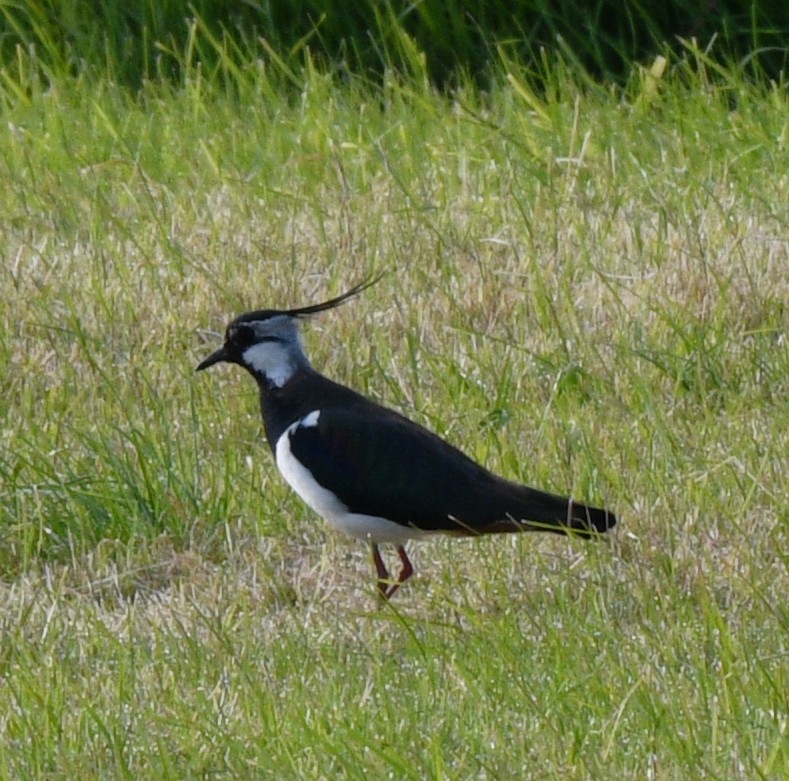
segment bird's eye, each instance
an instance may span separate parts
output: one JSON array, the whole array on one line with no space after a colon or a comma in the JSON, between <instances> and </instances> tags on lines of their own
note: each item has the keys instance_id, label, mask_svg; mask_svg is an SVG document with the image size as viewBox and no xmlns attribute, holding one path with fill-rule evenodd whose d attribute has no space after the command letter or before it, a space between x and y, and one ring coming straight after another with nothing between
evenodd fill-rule
<instances>
[{"instance_id":1,"label":"bird's eye","mask_svg":"<svg viewBox=\"0 0 789 781\"><path fill-rule=\"evenodd\" d=\"M226 341L243 346L254 342L255 338L255 334L252 328L244 324L235 324L228 328L226 336Z\"/></svg>"}]
</instances>

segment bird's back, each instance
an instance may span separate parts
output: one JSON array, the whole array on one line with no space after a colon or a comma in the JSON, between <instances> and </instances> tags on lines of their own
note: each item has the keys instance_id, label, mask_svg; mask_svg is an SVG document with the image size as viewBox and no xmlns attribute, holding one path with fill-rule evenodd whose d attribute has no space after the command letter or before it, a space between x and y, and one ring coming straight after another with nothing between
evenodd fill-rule
<instances>
[{"instance_id":1,"label":"bird's back","mask_svg":"<svg viewBox=\"0 0 789 781\"><path fill-rule=\"evenodd\" d=\"M529 528L564 533L567 529L604 531L614 525L613 515L500 478L427 429L312 371L293 378L283 389L269 389L263 392L262 404L265 426L272 448L293 423L316 411L320 413L313 424L288 430L290 451L321 486L330 488L351 513L385 518L405 527L414 527L423 531L463 534L510 532Z\"/></svg>"}]
</instances>

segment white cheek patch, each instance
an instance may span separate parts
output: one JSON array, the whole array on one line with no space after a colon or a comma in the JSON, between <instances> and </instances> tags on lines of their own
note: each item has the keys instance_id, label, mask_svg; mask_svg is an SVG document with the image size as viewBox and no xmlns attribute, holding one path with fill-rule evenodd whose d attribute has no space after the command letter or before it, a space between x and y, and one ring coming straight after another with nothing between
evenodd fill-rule
<instances>
[{"instance_id":1,"label":"white cheek patch","mask_svg":"<svg viewBox=\"0 0 789 781\"><path fill-rule=\"evenodd\" d=\"M286 349L280 342L260 342L250 347L242 353L242 359L253 371L264 376L277 387L282 387L291 377L296 370Z\"/></svg>"}]
</instances>

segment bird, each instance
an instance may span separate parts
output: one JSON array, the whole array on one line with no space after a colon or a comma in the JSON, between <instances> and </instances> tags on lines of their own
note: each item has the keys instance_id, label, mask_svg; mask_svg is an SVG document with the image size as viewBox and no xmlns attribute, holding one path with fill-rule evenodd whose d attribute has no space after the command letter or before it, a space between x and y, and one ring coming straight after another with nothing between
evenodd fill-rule
<instances>
[{"instance_id":1,"label":"bird","mask_svg":"<svg viewBox=\"0 0 789 781\"><path fill-rule=\"evenodd\" d=\"M381 276L361 281L342 294L321 303L286 310L264 309L242 313L227 325L223 344L195 367L198 372L223 362L243 367L257 382L264 432L282 477L310 508L337 530L370 543L379 596L387 601L414 572L404 544L433 535L471 536L533 531L594 538L612 529L618 521L612 512L514 482L489 471L447 441L408 418L321 374L311 364L302 346L300 323L308 317L337 307L376 283ZM380 553L381 544L394 544L401 566L397 577L391 577Z\"/></svg>"}]
</instances>

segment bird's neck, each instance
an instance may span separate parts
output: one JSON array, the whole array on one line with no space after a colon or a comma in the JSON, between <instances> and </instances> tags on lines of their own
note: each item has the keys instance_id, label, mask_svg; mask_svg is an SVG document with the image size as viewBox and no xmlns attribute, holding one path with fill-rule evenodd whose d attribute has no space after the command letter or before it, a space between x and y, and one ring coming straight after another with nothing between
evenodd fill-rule
<instances>
[{"instance_id":1,"label":"bird's neck","mask_svg":"<svg viewBox=\"0 0 789 781\"><path fill-rule=\"evenodd\" d=\"M280 386L269 378L256 375L260 393L260 405L266 436L271 449L275 450L279 438L291 424L316 408L317 401L309 391L312 385L303 381L309 378L322 378L309 367L294 370Z\"/></svg>"},{"instance_id":2,"label":"bird's neck","mask_svg":"<svg viewBox=\"0 0 789 781\"><path fill-rule=\"evenodd\" d=\"M261 410L267 439L273 451L280 437L291 424L312 412L340 405L347 407L365 403L363 397L351 389L341 385L322 375L307 365L297 370L282 388L258 380Z\"/></svg>"}]
</instances>

